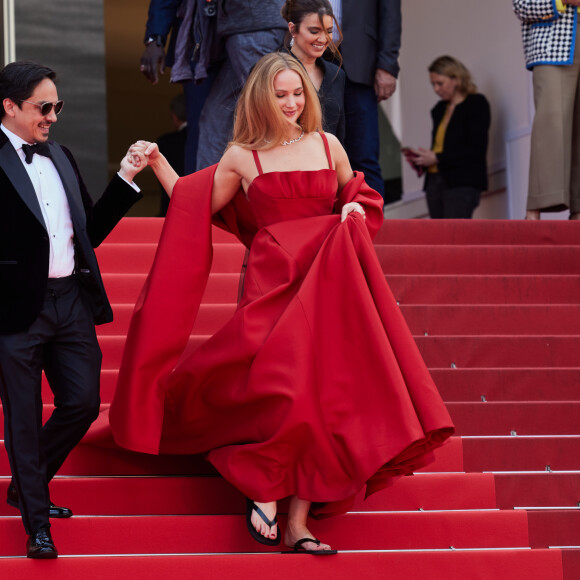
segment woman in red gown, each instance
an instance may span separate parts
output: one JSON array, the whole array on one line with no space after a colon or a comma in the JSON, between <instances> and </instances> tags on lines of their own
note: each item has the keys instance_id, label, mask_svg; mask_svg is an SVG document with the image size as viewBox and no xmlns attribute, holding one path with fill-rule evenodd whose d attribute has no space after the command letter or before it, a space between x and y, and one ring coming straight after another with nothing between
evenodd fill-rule
<instances>
[{"instance_id":1,"label":"woman in red gown","mask_svg":"<svg viewBox=\"0 0 580 580\"><path fill-rule=\"evenodd\" d=\"M302 66L289 55L273 54L263 57L254 68L239 99L233 140L218 165L179 180L154 144L140 141L131 148L136 164L151 166L172 199L154 264L135 309L122 362L117 390L110 412L110 425L118 445L148 453L204 453L217 470L248 497L247 518L249 532L261 543L276 544L281 540L276 520L277 499L291 497L284 544L315 555L333 553L329 545L318 542L307 528L307 514L320 517L346 512L360 489L372 493L429 462L433 451L453 433L452 423L391 293L370 239L382 224L382 197L366 185L362 174L353 172L339 140L320 131L321 115L317 95ZM243 294L232 320L195 351L184 353L211 265L211 217L215 223L234 233L250 248Z\"/></svg>"}]
</instances>

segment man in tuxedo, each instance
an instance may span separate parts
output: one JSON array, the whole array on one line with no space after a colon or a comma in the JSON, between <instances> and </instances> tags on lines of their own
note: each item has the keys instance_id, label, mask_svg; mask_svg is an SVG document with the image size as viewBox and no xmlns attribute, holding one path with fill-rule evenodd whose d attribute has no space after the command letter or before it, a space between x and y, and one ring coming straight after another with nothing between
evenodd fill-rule
<instances>
[{"instance_id":1,"label":"man in tuxedo","mask_svg":"<svg viewBox=\"0 0 580 580\"><path fill-rule=\"evenodd\" d=\"M50 130L63 106L57 95L54 70L35 63L20 61L8 65L0 71L1 124L0 129L0 390L5 426L4 438L12 474L6 502L20 509L24 526L28 535L27 556L33 558L56 558L58 553L51 538L49 517L71 517L70 509L54 506L50 500L48 484L73 448L80 441L100 411L99 383L101 356L94 325L112 321L112 312L103 285L94 250L141 195L132 181L137 171L126 156L122 161L120 170L97 203L93 205L71 152L49 139ZM41 374L43 369L54 395L54 412L42 426Z\"/></svg>"},{"instance_id":2,"label":"man in tuxedo","mask_svg":"<svg viewBox=\"0 0 580 580\"><path fill-rule=\"evenodd\" d=\"M401 0L331 0L335 14L339 20L343 34L343 41L340 47L346 77L345 94L345 122L346 126L345 147L353 169L362 171L368 184L384 196L384 184L379 163L378 102L389 98L395 90L399 70L398 59L401 41Z\"/></svg>"}]
</instances>

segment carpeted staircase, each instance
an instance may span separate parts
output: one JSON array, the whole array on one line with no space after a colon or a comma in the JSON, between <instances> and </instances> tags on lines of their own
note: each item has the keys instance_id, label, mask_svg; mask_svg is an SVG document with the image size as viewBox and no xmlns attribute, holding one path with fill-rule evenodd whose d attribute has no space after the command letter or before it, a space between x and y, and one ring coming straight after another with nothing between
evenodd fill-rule
<instances>
[{"instance_id":1,"label":"carpeted staircase","mask_svg":"<svg viewBox=\"0 0 580 580\"><path fill-rule=\"evenodd\" d=\"M24 556L26 537L16 510L0 501L0 575L4 578L90 579L95 578L252 578L264 575L279 578L388 578L394 580L452 580L579 579L580 566L580 228L572 222L466 221L387 221L374 242L385 274L457 426L457 436L438 452L435 464L364 501L360 498L352 514L312 523L312 531L341 551L337 557L319 558L303 555L281 555L254 542L245 529L243 498L200 457L153 457L81 444L72 454L51 486L52 501L72 507L75 518L53 521L53 536L62 557L54 561L28 561ZM117 320L98 329L103 356L102 405L110 404L130 314L153 258L163 221L157 218L129 218L124 220L97 252ZM192 348L217 329L234 311L243 249L232 237L217 231L213 271L192 337ZM4 498L10 477L4 449L0 451L0 498ZM51 392L44 386L45 413L50 413ZM283 529L285 505L282 501L280 518Z\"/></svg>"}]
</instances>

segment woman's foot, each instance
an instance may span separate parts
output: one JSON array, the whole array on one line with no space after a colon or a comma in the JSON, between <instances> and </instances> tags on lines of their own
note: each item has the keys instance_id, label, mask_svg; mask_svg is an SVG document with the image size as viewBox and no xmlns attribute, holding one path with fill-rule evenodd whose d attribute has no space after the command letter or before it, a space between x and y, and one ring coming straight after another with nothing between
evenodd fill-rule
<instances>
[{"instance_id":1,"label":"woman's foot","mask_svg":"<svg viewBox=\"0 0 580 580\"><path fill-rule=\"evenodd\" d=\"M265 518L260 515L255 509L252 510L251 515L251 524L258 534L269 540L277 540L278 536L278 526L275 522L277 512L277 502L262 503L257 501L253 504L261 511ZM266 521L274 522L272 525L268 525Z\"/></svg>"},{"instance_id":2,"label":"woman's foot","mask_svg":"<svg viewBox=\"0 0 580 580\"><path fill-rule=\"evenodd\" d=\"M287 547L302 550L309 552L321 551L331 551L332 549L330 545L321 542L317 543L313 534L309 531L305 525L301 525L293 526L289 520L284 536L284 542ZM311 538L313 541L301 541L306 538ZM297 546L297 542L301 542L299 546Z\"/></svg>"},{"instance_id":3,"label":"woman's foot","mask_svg":"<svg viewBox=\"0 0 580 580\"><path fill-rule=\"evenodd\" d=\"M540 210L527 210L525 219L528 220L540 220Z\"/></svg>"}]
</instances>

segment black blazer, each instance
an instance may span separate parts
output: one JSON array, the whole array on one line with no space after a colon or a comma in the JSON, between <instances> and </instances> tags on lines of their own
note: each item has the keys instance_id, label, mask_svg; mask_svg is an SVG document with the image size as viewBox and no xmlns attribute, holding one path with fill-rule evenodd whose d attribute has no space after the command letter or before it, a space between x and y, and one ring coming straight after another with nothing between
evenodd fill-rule
<instances>
[{"instance_id":1,"label":"black blazer","mask_svg":"<svg viewBox=\"0 0 580 580\"><path fill-rule=\"evenodd\" d=\"M21 160L5 134L0 130L0 334L9 334L26 330L37 317L43 304L47 285L49 261L49 238L35 191ZM97 247L131 206L142 196L116 174L95 206L81 178L76 164L70 152L51 141L50 146L53 162L61 178L67 197L74 229L75 265L96 324L112 321L112 311L106 295L93 247Z\"/></svg>"},{"instance_id":2,"label":"black blazer","mask_svg":"<svg viewBox=\"0 0 580 580\"><path fill-rule=\"evenodd\" d=\"M338 68L338 66L319 57L316 62L323 72L323 79L318 94L322 110L323 122L323 130L333 134L338 138L341 143L344 143L345 130L344 96L345 82L346 78L343 70Z\"/></svg>"},{"instance_id":3,"label":"black blazer","mask_svg":"<svg viewBox=\"0 0 580 580\"><path fill-rule=\"evenodd\" d=\"M353 82L373 86L376 68L380 68L387 71L396 77L399 71L398 59L401 42L401 0L342 0L342 29L344 38L340 48L345 72L348 79Z\"/></svg>"},{"instance_id":4,"label":"black blazer","mask_svg":"<svg viewBox=\"0 0 580 580\"><path fill-rule=\"evenodd\" d=\"M487 100L482 94L473 94L467 96L464 101L457 105L454 110L446 130L444 141L443 152L437 155L438 161L438 169L447 186L451 187L464 186L471 186L483 191L488 188L486 156L488 144L488 134L490 123L490 108ZM432 140L433 145L437 128L445 113L447 101L439 101L431 111L433 123Z\"/></svg>"}]
</instances>

